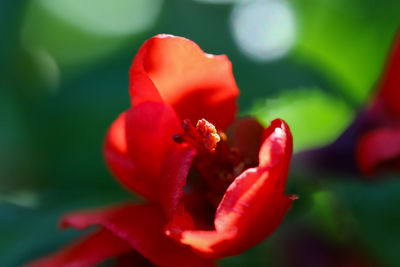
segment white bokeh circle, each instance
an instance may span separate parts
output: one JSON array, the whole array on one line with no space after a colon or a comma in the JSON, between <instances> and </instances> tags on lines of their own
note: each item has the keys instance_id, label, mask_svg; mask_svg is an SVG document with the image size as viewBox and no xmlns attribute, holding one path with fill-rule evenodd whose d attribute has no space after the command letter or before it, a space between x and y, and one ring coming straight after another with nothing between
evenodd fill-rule
<instances>
[{"instance_id":1,"label":"white bokeh circle","mask_svg":"<svg viewBox=\"0 0 400 267\"><path fill-rule=\"evenodd\" d=\"M232 33L237 44L242 52L255 61L271 61L282 57L288 53L294 45L296 38L296 24L294 14L292 8L286 1L280 0L257 0L251 2L239 3L234 6L231 13L230 24Z\"/></svg>"}]
</instances>

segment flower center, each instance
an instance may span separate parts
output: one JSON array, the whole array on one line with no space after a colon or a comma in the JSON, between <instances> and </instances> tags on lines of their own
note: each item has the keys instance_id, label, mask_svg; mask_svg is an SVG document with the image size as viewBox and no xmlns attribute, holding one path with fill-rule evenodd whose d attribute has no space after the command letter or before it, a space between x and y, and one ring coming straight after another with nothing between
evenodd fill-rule
<instances>
[{"instance_id":1,"label":"flower center","mask_svg":"<svg viewBox=\"0 0 400 267\"><path fill-rule=\"evenodd\" d=\"M222 132L217 132L215 126L203 118L197 122L196 127L192 124L190 120L186 119L182 122L183 134L174 134L173 139L178 143L186 143L192 146L197 150L197 154L193 161L192 167L190 171L186 188L191 192L201 192L214 207L217 207L227 188L233 181L245 168L252 167L243 160L238 149L229 147L227 141L227 136Z\"/></svg>"}]
</instances>

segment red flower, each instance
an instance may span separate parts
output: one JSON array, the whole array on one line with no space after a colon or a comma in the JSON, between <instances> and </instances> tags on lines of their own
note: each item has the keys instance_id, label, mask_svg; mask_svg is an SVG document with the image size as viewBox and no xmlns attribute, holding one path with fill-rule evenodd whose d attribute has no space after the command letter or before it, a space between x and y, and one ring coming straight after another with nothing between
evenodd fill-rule
<instances>
[{"instance_id":1,"label":"red flower","mask_svg":"<svg viewBox=\"0 0 400 267\"><path fill-rule=\"evenodd\" d=\"M155 265L168 266L213 266L213 259L238 254L261 241L273 232L280 223L295 197L284 195L285 187L292 150L292 136L286 123L279 119L275 120L265 129L253 119L235 120L238 91L231 69L231 64L227 57L206 54L193 42L183 38L166 35L158 35L145 42L134 59L130 72L130 90L132 107L120 115L110 128L106 138L104 150L107 163L114 175L126 188L144 197L147 204L126 204L98 210L72 213L63 217L60 226L81 229L94 225L100 226L100 231L47 258L35 262L30 266L87 266L95 264L106 258L124 255L124 262L132 262L143 256Z\"/></svg>"},{"instance_id":2,"label":"red flower","mask_svg":"<svg viewBox=\"0 0 400 267\"><path fill-rule=\"evenodd\" d=\"M396 171L400 171L400 31L396 37L383 74L378 84L378 89L370 104L363 110L358 115L351 125L346 130L335 142L330 145L316 149L299 153L294 158L294 166L304 172L311 172L308 176L323 177L330 177L332 173L336 173L336 177L343 177L344 172L356 174L361 172L365 175L370 176L382 170Z\"/></svg>"},{"instance_id":3,"label":"red flower","mask_svg":"<svg viewBox=\"0 0 400 267\"><path fill-rule=\"evenodd\" d=\"M357 161L361 170L366 174L373 174L379 169L393 169L400 170L400 32L397 36L383 76L380 82L378 93L371 106L366 112L368 119L372 121L373 126L362 134L357 143Z\"/></svg>"}]
</instances>

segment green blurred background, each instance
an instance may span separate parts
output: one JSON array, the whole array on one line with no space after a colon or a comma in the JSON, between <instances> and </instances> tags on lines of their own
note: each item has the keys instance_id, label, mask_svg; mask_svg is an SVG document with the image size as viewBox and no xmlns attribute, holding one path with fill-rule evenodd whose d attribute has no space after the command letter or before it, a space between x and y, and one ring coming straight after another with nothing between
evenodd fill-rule
<instances>
[{"instance_id":1,"label":"green blurred background","mask_svg":"<svg viewBox=\"0 0 400 267\"><path fill-rule=\"evenodd\" d=\"M128 85L128 69L137 50L145 40L158 33L167 33L186 37L196 42L206 53L227 54L233 64L233 71L241 93L239 101L241 115L252 114L266 124L277 116L287 120L293 131L296 152L325 145L333 141L352 121L356 113L370 98L382 70L389 47L400 23L400 2L396 0L168 0L56 0L9 1L1 0L0 6L0 266L18 266L31 259L52 251L80 233L71 229L61 233L56 226L58 217L67 211L113 203L133 198L119 186L107 171L102 156L102 142L107 129L116 116L129 106ZM239 256L221 260L223 266L400 266L400 212L400 177L384 177L371 181L346 175L339 177L310 177L292 168L287 192L299 194L300 198L277 231L263 243Z\"/></svg>"}]
</instances>

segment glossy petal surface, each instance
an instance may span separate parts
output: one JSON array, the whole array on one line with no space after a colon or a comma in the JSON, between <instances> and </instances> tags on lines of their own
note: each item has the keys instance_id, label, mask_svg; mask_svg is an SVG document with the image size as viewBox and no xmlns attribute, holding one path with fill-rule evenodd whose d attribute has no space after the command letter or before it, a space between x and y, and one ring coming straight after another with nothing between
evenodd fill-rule
<instances>
[{"instance_id":1,"label":"glossy petal surface","mask_svg":"<svg viewBox=\"0 0 400 267\"><path fill-rule=\"evenodd\" d=\"M211 122L219 129L225 129L234 119L237 107L236 100L239 92L233 76L231 63L225 55L217 56L204 53L197 44L185 38L168 35L158 35L145 42L134 59L130 72L130 87L131 101L133 106L145 101L163 101L173 107L181 119L191 119L194 123L198 120L204 118Z\"/></svg>"},{"instance_id":2,"label":"glossy petal surface","mask_svg":"<svg viewBox=\"0 0 400 267\"><path fill-rule=\"evenodd\" d=\"M25 266L26 267L81 267L92 266L100 263L105 259L117 256L132 249L132 248L129 244L118 237L111 232L105 229L101 229L101 230L80 239L63 248L63 249L51 255L35 261Z\"/></svg>"},{"instance_id":3,"label":"glossy petal surface","mask_svg":"<svg viewBox=\"0 0 400 267\"><path fill-rule=\"evenodd\" d=\"M117 179L124 185L133 191L140 194L150 200L155 202L159 200L159 195L161 171L163 163L174 151L180 149L180 145L176 144L172 138L173 134L181 131L181 125L174 111L167 105L162 103L146 102L131 108L127 111L121 114L112 125L107 135L104 149L105 157L109 167Z\"/></svg>"},{"instance_id":4,"label":"glossy petal surface","mask_svg":"<svg viewBox=\"0 0 400 267\"><path fill-rule=\"evenodd\" d=\"M148 205L137 205L127 204L119 206L101 210L84 211L70 214L65 216L61 223L62 227L71 226L78 229L82 229L94 225L99 225L104 227L114 233L114 234L127 242L142 255L158 266L213 266L212 262L201 258L192 252L189 247L177 243L170 239L164 234L163 229L166 223L162 210L157 207Z\"/></svg>"}]
</instances>

